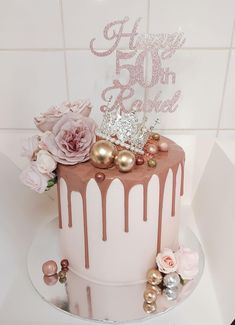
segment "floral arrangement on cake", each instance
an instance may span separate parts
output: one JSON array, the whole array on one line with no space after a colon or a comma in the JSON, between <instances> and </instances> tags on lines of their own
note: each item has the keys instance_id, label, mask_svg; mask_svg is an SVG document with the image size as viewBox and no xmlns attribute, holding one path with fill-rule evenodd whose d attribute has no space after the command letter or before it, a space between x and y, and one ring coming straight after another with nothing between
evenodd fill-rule
<instances>
[{"instance_id":1,"label":"floral arrangement on cake","mask_svg":"<svg viewBox=\"0 0 235 325\"><path fill-rule=\"evenodd\" d=\"M90 101L86 100L79 100L75 102L65 102L59 106L52 106L45 112L34 118L34 123L41 133L28 138L23 144L23 150L22 155L29 159L30 165L21 173L20 178L24 184L39 193L44 193L57 183L56 169L58 163L65 165L75 165L90 160L93 165L100 169L105 169L117 166L120 172L129 172L133 169L134 165L140 166L146 163L149 168L154 168L158 165L156 158L158 151L168 152L168 144L164 142L160 141L160 135L154 131L154 127L158 122L158 118L154 124L148 127L146 126L147 118L145 115L139 121L138 112L134 110L128 113L121 112L118 107L114 109L107 105L104 114L103 121L98 129L96 122L90 116L92 107ZM97 181L101 181L104 177L104 173L98 172L95 177Z\"/></svg>"}]
</instances>

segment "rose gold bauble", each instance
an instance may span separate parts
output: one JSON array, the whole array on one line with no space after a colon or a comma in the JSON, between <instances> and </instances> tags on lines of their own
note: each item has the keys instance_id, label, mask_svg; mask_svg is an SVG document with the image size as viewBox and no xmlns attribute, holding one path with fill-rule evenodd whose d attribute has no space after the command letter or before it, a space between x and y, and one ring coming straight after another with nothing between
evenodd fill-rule
<instances>
[{"instance_id":1,"label":"rose gold bauble","mask_svg":"<svg viewBox=\"0 0 235 325\"><path fill-rule=\"evenodd\" d=\"M58 279L58 275L57 274L53 274L55 275L49 276L44 275L43 278L45 284L49 286L55 285L57 283Z\"/></svg>"},{"instance_id":2,"label":"rose gold bauble","mask_svg":"<svg viewBox=\"0 0 235 325\"><path fill-rule=\"evenodd\" d=\"M136 160L136 165L143 165L144 163L145 162L143 157L137 157Z\"/></svg>"},{"instance_id":3,"label":"rose gold bauble","mask_svg":"<svg viewBox=\"0 0 235 325\"><path fill-rule=\"evenodd\" d=\"M158 147L160 151L165 152L169 151L168 150L168 144L164 142L163 142L161 143L160 143Z\"/></svg>"},{"instance_id":4,"label":"rose gold bauble","mask_svg":"<svg viewBox=\"0 0 235 325\"><path fill-rule=\"evenodd\" d=\"M49 276L55 275L57 272L58 267L57 266L56 262L52 260L50 260L46 262L42 265L42 271L44 275Z\"/></svg>"},{"instance_id":5,"label":"rose gold bauble","mask_svg":"<svg viewBox=\"0 0 235 325\"><path fill-rule=\"evenodd\" d=\"M147 147L147 151L148 153L153 155L157 153L158 151L158 147L154 144L149 144Z\"/></svg>"},{"instance_id":6,"label":"rose gold bauble","mask_svg":"<svg viewBox=\"0 0 235 325\"><path fill-rule=\"evenodd\" d=\"M100 140L93 144L90 154L91 161L94 166L98 168L104 169L112 167L114 163L114 159L117 153L116 150L115 146L110 142L105 140Z\"/></svg>"},{"instance_id":7,"label":"rose gold bauble","mask_svg":"<svg viewBox=\"0 0 235 325\"><path fill-rule=\"evenodd\" d=\"M157 296L157 295L156 291L151 288L147 288L144 292L144 300L148 303L150 304L156 302Z\"/></svg>"},{"instance_id":8,"label":"rose gold bauble","mask_svg":"<svg viewBox=\"0 0 235 325\"><path fill-rule=\"evenodd\" d=\"M162 291L160 287L156 285L152 285L149 283L147 283L146 288L147 289L151 289L155 291L158 297L158 295L161 295Z\"/></svg>"},{"instance_id":9,"label":"rose gold bauble","mask_svg":"<svg viewBox=\"0 0 235 325\"><path fill-rule=\"evenodd\" d=\"M103 182L105 179L105 174L101 172L99 172L95 174L95 180L99 183Z\"/></svg>"},{"instance_id":10,"label":"rose gold bauble","mask_svg":"<svg viewBox=\"0 0 235 325\"><path fill-rule=\"evenodd\" d=\"M161 283L163 279L162 274L157 269L153 268L149 270L147 274L147 282L151 284L152 285L157 285Z\"/></svg>"},{"instance_id":11,"label":"rose gold bauble","mask_svg":"<svg viewBox=\"0 0 235 325\"><path fill-rule=\"evenodd\" d=\"M143 307L144 311L148 314L155 312L157 308L156 303L149 304L145 302L144 301Z\"/></svg>"},{"instance_id":12,"label":"rose gold bauble","mask_svg":"<svg viewBox=\"0 0 235 325\"><path fill-rule=\"evenodd\" d=\"M135 163L135 156L131 151L125 150L121 150L123 151L119 151L119 152L115 159L115 163L121 172L129 172L133 167Z\"/></svg>"}]
</instances>

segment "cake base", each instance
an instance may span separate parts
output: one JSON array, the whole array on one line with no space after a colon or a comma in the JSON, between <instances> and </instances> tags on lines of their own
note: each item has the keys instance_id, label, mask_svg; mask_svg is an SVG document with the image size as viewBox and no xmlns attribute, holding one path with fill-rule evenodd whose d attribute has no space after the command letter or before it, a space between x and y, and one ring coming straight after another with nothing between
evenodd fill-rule
<instances>
[{"instance_id":1,"label":"cake base","mask_svg":"<svg viewBox=\"0 0 235 325\"><path fill-rule=\"evenodd\" d=\"M45 284L41 268L44 262L51 259L55 260L59 265L61 258L59 248L59 243L58 220L55 218L45 225L36 236L31 246L28 256L28 268L29 276L34 287L40 296L51 305L64 312L72 316L88 320L105 323L118 323L148 319L153 317L157 317L167 312L176 307L191 294L198 284L202 275L204 266L204 255L200 244L198 240L191 230L187 228L182 228L180 232L180 244L190 248L198 252L199 256L199 273L194 279L181 287L175 300L168 300L166 296L162 295L157 301L157 310L150 314L146 313L143 307L144 302L143 295L145 288L145 283L136 284L125 286L114 286L98 284L77 276L71 270L67 274L67 281L63 284L59 282L51 286Z\"/></svg>"}]
</instances>

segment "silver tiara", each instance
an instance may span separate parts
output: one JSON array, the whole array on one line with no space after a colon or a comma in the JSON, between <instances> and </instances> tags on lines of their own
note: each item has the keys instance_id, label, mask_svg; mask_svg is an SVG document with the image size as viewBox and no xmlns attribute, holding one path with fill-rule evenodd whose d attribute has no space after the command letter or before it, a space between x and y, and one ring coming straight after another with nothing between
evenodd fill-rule
<instances>
[{"instance_id":1,"label":"silver tiara","mask_svg":"<svg viewBox=\"0 0 235 325\"><path fill-rule=\"evenodd\" d=\"M154 128L156 123L158 123L158 118L152 127L148 128L146 127L147 117L144 115L141 121L139 121L138 114L135 110L129 113L125 113L121 112L119 108L111 109L107 106L104 112L103 120L100 127L96 132L96 135L113 143L119 145L136 153L141 154L145 154L143 149L150 135Z\"/></svg>"}]
</instances>

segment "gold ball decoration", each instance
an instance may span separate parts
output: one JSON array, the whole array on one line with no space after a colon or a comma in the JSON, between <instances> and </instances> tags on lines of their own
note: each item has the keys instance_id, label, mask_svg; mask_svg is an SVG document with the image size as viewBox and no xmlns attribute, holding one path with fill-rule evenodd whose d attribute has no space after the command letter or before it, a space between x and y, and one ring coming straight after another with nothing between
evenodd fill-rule
<instances>
[{"instance_id":1,"label":"gold ball decoration","mask_svg":"<svg viewBox=\"0 0 235 325\"><path fill-rule=\"evenodd\" d=\"M156 303L149 304L145 302L144 301L143 307L144 311L148 314L155 312L157 308Z\"/></svg>"},{"instance_id":2,"label":"gold ball decoration","mask_svg":"<svg viewBox=\"0 0 235 325\"><path fill-rule=\"evenodd\" d=\"M152 285L149 283L147 283L146 288L147 289L151 289L155 291L158 297L158 295L161 295L162 291L160 287L156 285Z\"/></svg>"},{"instance_id":3,"label":"gold ball decoration","mask_svg":"<svg viewBox=\"0 0 235 325\"><path fill-rule=\"evenodd\" d=\"M152 135L152 139L156 141L159 141L160 139L160 135L157 133L153 133Z\"/></svg>"},{"instance_id":4,"label":"gold ball decoration","mask_svg":"<svg viewBox=\"0 0 235 325\"><path fill-rule=\"evenodd\" d=\"M135 156L131 151L125 150L120 150L118 154L115 159L115 163L120 171L123 172L127 172L131 171L135 163Z\"/></svg>"},{"instance_id":5,"label":"gold ball decoration","mask_svg":"<svg viewBox=\"0 0 235 325\"><path fill-rule=\"evenodd\" d=\"M162 275L159 270L158 270L154 268L153 268L149 270L147 274L147 279L148 283L155 286L155 285L159 285L162 281L163 279Z\"/></svg>"},{"instance_id":6,"label":"gold ball decoration","mask_svg":"<svg viewBox=\"0 0 235 325\"><path fill-rule=\"evenodd\" d=\"M94 166L98 168L105 169L109 168L113 166L115 157L117 153L115 146L110 142L105 140L100 140L93 144L90 154L91 161Z\"/></svg>"},{"instance_id":7,"label":"gold ball decoration","mask_svg":"<svg viewBox=\"0 0 235 325\"><path fill-rule=\"evenodd\" d=\"M152 168L156 167L157 165L157 163L155 159L153 158L152 158L148 160L148 166Z\"/></svg>"},{"instance_id":8,"label":"gold ball decoration","mask_svg":"<svg viewBox=\"0 0 235 325\"><path fill-rule=\"evenodd\" d=\"M149 304L156 302L157 298L157 294L155 290L151 288L147 288L144 292L144 300Z\"/></svg>"},{"instance_id":9,"label":"gold ball decoration","mask_svg":"<svg viewBox=\"0 0 235 325\"><path fill-rule=\"evenodd\" d=\"M148 153L153 155L157 153L158 151L158 147L154 144L149 144L147 147L147 151Z\"/></svg>"}]
</instances>

